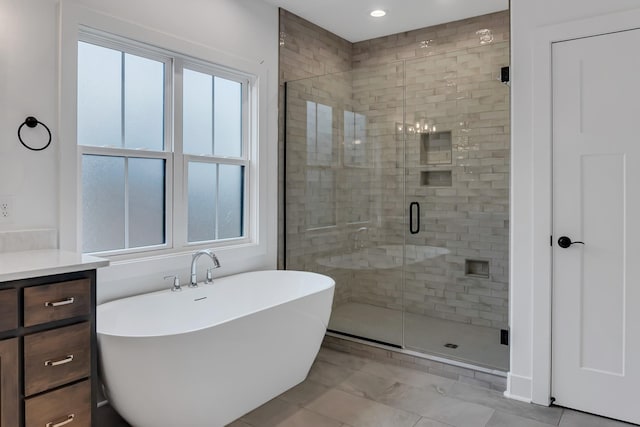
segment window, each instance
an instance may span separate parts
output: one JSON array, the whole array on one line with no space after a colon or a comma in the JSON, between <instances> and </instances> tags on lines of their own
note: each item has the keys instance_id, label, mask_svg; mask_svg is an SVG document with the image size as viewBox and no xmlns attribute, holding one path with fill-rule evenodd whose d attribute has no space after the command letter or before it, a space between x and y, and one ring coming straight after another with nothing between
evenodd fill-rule
<instances>
[{"instance_id":1,"label":"window","mask_svg":"<svg viewBox=\"0 0 640 427\"><path fill-rule=\"evenodd\" d=\"M251 80L248 76L184 56L123 40L84 32L78 44L77 117L77 141L81 157L82 235L82 251L86 253L118 254L202 245L243 243L248 238L246 187L250 166L248 103Z\"/></svg>"}]
</instances>

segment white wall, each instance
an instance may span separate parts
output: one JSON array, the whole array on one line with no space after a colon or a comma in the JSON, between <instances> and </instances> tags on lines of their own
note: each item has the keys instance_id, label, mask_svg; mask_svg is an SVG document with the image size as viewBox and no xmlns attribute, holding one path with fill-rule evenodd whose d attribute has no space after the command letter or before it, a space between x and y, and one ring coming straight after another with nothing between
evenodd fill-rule
<instances>
[{"instance_id":1,"label":"white wall","mask_svg":"<svg viewBox=\"0 0 640 427\"><path fill-rule=\"evenodd\" d=\"M551 116L550 102L546 112L537 108L541 87L537 87L534 60L535 38L545 28L616 12L634 9L640 6L637 0L511 0L512 56L511 60L512 98L512 161L510 314L511 336L511 363L507 394L512 397L547 405L548 393L535 384L548 383L548 371L539 368L539 360L548 358L549 354L533 345L534 337L544 336L548 325L544 322L535 325L532 320L541 313L550 312L550 299L538 297L534 291L537 287L549 285L550 277L539 273L548 267L549 259L540 248L549 248L550 229L539 224L550 224L549 201L534 203L534 194L548 193L548 189L539 188L550 184L545 180L534 180L534 171L549 168L551 158L535 158L534 145L549 143L548 134L534 141L537 125L533 117ZM537 109L534 113L534 103Z\"/></svg>"},{"instance_id":2,"label":"white wall","mask_svg":"<svg viewBox=\"0 0 640 427\"><path fill-rule=\"evenodd\" d=\"M65 203L60 188L60 144L69 141L59 141L59 42L59 5L57 0L0 0L0 123L0 195L13 195L15 218L11 223L0 222L0 231L46 227L60 229L60 208ZM74 4L91 9L136 26L239 59L247 63L260 64L266 71L266 91L259 95L267 100L259 114L266 116L266 132L260 142L261 149L268 151L269 163L275 165L277 154L278 9L259 0L184 0L178 1L136 0L65 0L65 5ZM184 254L150 260L142 265L128 262L99 271L99 301L164 287L162 274L177 273L186 281L191 256ZM31 152L22 147L16 137L17 126L29 115L34 115L49 126L54 136L52 146L43 152ZM268 250L240 262L221 253L222 270L217 274L225 275L245 270L275 267L275 231L269 232L273 240ZM276 229L277 178L274 172L269 174L269 196L263 210L269 217L270 230Z\"/></svg>"}]
</instances>

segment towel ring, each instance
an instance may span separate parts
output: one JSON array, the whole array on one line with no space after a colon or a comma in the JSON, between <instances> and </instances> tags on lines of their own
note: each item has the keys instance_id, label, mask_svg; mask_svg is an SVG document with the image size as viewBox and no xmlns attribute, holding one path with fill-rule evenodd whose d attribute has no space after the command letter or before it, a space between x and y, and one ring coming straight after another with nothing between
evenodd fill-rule
<instances>
[{"instance_id":1,"label":"towel ring","mask_svg":"<svg viewBox=\"0 0 640 427\"><path fill-rule=\"evenodd\" d=\"M52 135L50 129L43 123L39 121L33 116L28 116L25 120L19 127L17 132L19 140L23 146L30 150L35 151L41 151L47 148L51 143L52 139ZM43 147L39 148L34 148L26 144L23 140L21 136L21 130L25 125L30 128L35 128L38 124L42 125L46 130L48 134L48 142Z\"/></svg>"}]
</instances>

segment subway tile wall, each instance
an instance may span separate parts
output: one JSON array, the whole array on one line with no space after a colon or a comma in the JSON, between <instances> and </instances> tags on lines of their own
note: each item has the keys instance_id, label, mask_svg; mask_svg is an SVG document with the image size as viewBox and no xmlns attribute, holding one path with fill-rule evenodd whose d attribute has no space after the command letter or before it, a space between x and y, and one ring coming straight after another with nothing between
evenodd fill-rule
<instances>
[{"instance_id":1,"label":"subway tile wall","mask_svg":"<svg viewBox=\"0 0 640 427\"><path fill-rule=\"evenodd\" d=\"M498 81L501 67L509 65L509 14L502 12L352 44L282 9L280 16L280 81L288 83L286 175L286 231L280 223L281 244L286 233L287 268L323 272L337 280L335 305L355 301L467 323L503 329L507 325L508 297L509 89ZM405 268L338 268L327 260L343 254L364 253L372 260L382 252L387 262L406 238L406 244L446 248L448 254L408 263ZM413 235L407 233L408 202L420 202L420 233ZM470 260L488 262L489 274L469 274L464 265ZM284 163L284 95L281 95L280 124L281 168ZM281 196L284 190L284 170L280 174ZM286 254L281 249L278 265L282 266Z\"/></svg>"}]
</instances>

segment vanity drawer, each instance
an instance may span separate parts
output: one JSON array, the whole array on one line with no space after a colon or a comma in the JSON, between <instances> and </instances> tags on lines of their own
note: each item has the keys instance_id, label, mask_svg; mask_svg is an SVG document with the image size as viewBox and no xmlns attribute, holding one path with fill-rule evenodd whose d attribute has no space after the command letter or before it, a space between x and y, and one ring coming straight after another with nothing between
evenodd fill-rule
<instances>
[{"instance_id":1,"label":"vanity drawer","mask_svg":"<svg viewBox=\"0 0 640 427\"><path fill-rule=\"evenodd\" d=\"M40 324L89 314L91 307L91 283L89 279L82 279L52 284L29 287L24 289L24 326L28 327Z\"/></svg>"},{"instance_id":2,"label":"vanity drawer","mask_svg":"<svg viewBox=\"0 0 640 427\"><path fill-rule=\"evenodd\" d=\"M70 386L35 397L30 398L25 400L25 427L60 427L64 426L73 427L91 427L91 388L90 381L87 380Z\"/></svg>"},{"instance_id":3,"label":"vanity drawer","mask_svg":"<svg viewBox=\"0 0 640 427\"><path fill-rule=\"evenodd\" d=\"M24 359L25 395L29 396L89 376L91 367L91 333L89 321L78 324L29 335L24 337Z\"/></svg>"},{"instance_id":4,"label":"vanity drawer","mask_svg":"<svg viewBox=\"0 0 640 427\"><path fill-rule=\"evenodd\" d=\"M6 289L4 290L0 290L0 332L12 330L18 328L18 294L16 289Z\"/></svg>"}]
</instances>

